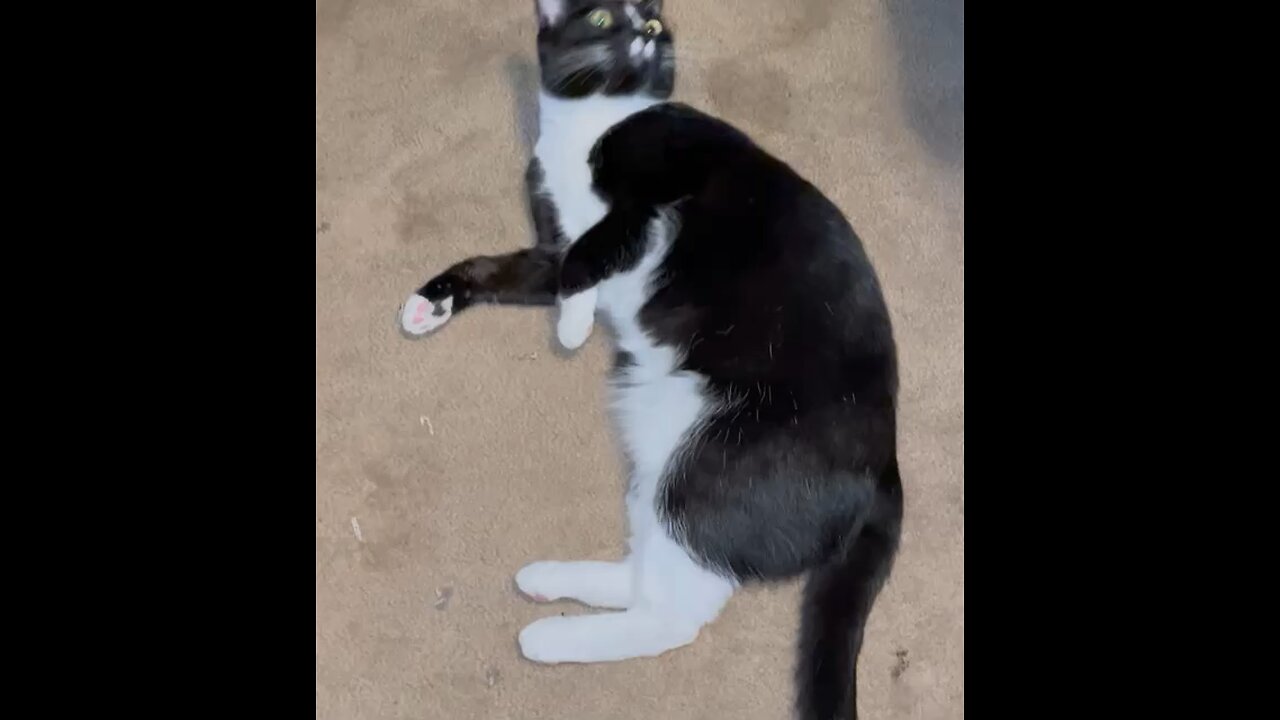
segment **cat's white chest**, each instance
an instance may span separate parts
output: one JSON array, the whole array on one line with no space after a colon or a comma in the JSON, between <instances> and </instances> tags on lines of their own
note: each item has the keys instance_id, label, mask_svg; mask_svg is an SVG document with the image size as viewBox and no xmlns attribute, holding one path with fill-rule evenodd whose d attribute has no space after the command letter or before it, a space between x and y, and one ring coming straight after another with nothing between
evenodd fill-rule
<instances>
[{"instance_id":1,"label":"cat's white chest","mask_svg":"<svg viewBox=\"0 0 1280 720\"><path fill-rule=\"evenodd\" d=\"M606 215L608 207L592 189L591 170L587 162L588 156L596 141L611 127L631 115L657 103L653 98L596 96L579 99L562 99L542 93L540 97L540 130L535 152L543 170L543 188L556 206L560 227L569 242L574 242Z\"/></svg>"},{"instance_id":2,"label":"cat's white chest","mask_svg":"<svg viewBox=\"0 0 1280 720\"><path fill-rule=\"evenodd\" d=\"M572 244L607 214L608 207L591 189L591 172L586 160L590 145L585 148L577 147L577 142L546 142L540 140L537 147L537 154L542 164L544 175L544 191L550 196L557 210L559 226L568 242Z\"/></svg>"},{"instance_id":3,"label":"cat's white chest","mask_svg":"<svg viewBox=\"0 0 1280 720\"><path fill-rule=\"evenodd\" d=\"M707 409L703 377L677 371L678 359L675 348L656 344L642 328L638 316L653 290L652 279L679 231L677 214L663 211L649 224L646 253L635 267L613 275L599 284L597 307L610 322L617 347L631 355L632 362L614 384L613 404L624 442L639 478L638 494L651 499L660 471L687 431ZM541 130L535 152L543 169L543 188L556 205L561 229L571 245L606 214L609 208L592 189L591 171L587 161L591 148L608 129L630 115L658 102L648 98L594 98L566 101L543 95L541 102ZM647 501L640 501L637 507L647 507Z\"/></svg>"}]
</instances>

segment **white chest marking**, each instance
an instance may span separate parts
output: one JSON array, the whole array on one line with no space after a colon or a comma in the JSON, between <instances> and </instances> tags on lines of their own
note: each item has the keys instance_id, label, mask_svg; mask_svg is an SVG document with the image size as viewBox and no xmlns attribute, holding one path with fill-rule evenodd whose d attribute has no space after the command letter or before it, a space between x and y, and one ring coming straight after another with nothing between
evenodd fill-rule
<instances>
[{"instance_id":1,"label":"white chest marking","mask_svg":"<svg viewBox=\"0 0 1280 720\"><path fill-rule=\"evenodd\" d=\"M561 99L544 93L540 97L540 128L535 150L544 174L544 188L557 208L561 229L570 243L574 242L607 213L607 206L592 190L591 173L587 160L590 150L598 139L611 127L631 115L661 102L652 98L631 96L617 97L594 96L580 99Z\"/></svg>"}]
</instances>

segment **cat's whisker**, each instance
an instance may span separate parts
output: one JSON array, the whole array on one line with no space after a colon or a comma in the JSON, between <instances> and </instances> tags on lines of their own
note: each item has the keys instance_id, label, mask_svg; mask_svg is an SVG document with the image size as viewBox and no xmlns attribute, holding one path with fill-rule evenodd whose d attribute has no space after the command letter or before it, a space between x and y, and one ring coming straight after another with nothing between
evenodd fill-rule
<instances>
[{"instance_id":1,"label":"cat's whisker","mask_svg":"<svg viewBox=\"0 0 1280 720\"><path fill-rule=\"evenodd\" d=\"M718 57L711 56L705 57L687 56L681 55L679 56L663 56L659 61L664 64L675 64L702 63L716 61L724 58Z\"/></svg>"},{"instance_id":2,"label":"cat's whisker","mask_svg":"<svg viewBox=\"0 0 1280 720\"><path fill-rule=\"evenodd\" d=\"M713 54L720 55L729 55L728 51L724 49L708 47L702 48L690 48L682 45L666 48L665 53L672 53L678 55L688 54L699 55Z\"/></svg>"}]
</instances>

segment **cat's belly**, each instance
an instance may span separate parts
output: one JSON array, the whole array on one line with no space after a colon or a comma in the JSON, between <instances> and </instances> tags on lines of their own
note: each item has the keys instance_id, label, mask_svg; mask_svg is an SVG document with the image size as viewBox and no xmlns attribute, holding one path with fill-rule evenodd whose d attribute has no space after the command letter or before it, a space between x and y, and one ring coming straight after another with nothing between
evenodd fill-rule
<instances>
[{"instance_id":1,"label":"cat's belly","mask_svg":"<svg viewBox=\"0 0 1280 720\"><path fill-rule=\"evenodd\" d=\"M705 389L705 379L693 373L681 372L661 376L636 383L626 381L615 383L612 389L613 411L624 445L638 478L657 480L673 453L682 445L688 433L709 410L710 406Z\"/></svg>"},{"instance_id":2,"label":"cat's belly","mask_svg":"<svg viewBox=\"0 0 1280 720\"><path fill-rule=\"evenodd\" d=\"M639 323L638 315L652 293L652 278L664 259L677 229L677 220L672 212L663 212L650 223L648 248L636 268L611 277L599 285L599 305L609 320L617 347L630 355L631 363L619 370L613 385L614 410L626 449L636 467L638 477L657 479L672 454L677 451L689 432L711 409L704 376L679 369L679 358L675 347L655 344Z\"/></svg>"}]
</instances>

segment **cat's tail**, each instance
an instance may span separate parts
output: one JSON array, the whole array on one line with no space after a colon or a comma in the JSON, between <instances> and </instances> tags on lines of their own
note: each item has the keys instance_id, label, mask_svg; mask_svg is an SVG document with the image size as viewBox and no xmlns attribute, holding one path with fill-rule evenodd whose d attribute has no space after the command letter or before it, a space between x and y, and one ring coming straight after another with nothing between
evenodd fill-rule
<instances>
[{"instance_id":1,"label":"cat's tail","mask_svg":"<svg viewBox=\"0 0 1280 720\"><path fill-rule=\"evenodd\" d=\"M797 674L797 709L800 720L856 720L857 661L862 644L864 627L872 606L892 567L899 540L903 504L901 482L895 460L878 480L873 509L855 539L837 556L811 571L804 589Z\"/></svg>"}]
</instances>

